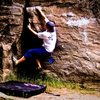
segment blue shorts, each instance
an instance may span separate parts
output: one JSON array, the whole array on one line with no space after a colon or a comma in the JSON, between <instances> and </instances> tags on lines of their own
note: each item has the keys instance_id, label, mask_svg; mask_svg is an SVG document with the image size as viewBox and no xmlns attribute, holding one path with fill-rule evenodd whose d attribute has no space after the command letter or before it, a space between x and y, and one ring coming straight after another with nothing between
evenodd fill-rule
<instances>
[{"instance_id":1,"label":"blue shorts","mask_svg":"<svg viewBox=\"0 0 100 100\"><path fill-rule=\"evenodd\" d=\"M28 59L34 59L35 60L37 58L42 60L46 58L45 57L49 56L51 53L47 52L44 47L39 47L41 48L36 48L28 50L24 55L25 58Z\"/></svg>"}]
</instances>

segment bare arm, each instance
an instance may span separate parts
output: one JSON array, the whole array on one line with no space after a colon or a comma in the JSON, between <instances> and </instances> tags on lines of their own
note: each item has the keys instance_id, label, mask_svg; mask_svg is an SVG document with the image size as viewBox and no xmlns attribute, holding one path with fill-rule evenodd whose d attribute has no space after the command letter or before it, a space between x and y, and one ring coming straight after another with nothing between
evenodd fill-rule
<instances>
[{"instance_id":1,"label":"bare arm","mask_svg":"<svg viewBox=\"0 0 100 100\"><path fill-rule=\"evenodd\" d=\"M29 23L28 27L31 32L36 35L39 34L37 32L32 29L30 24Z\"/></svg>"},{"instance_id":2,"label":"bare arm","mask_svg":"<svg viewBox=\"0 0 100 100\"><path fill-rule=\"evenodd\" d=\"M38 10L43 18L45 22L48 21L49 21L45 14L43 13L40 7L37 7L36 10Z\"/></svg>"}]
</instances>

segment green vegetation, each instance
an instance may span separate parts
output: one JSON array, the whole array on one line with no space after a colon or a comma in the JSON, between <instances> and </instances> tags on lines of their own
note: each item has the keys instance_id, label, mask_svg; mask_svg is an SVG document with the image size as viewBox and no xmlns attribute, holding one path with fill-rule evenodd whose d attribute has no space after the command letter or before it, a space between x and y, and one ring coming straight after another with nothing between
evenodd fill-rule
<instances>
[{"instance_id":1,"label":"green vegetation","mask_svg":"<svg viewBox=\"0 0 100 100\"><path fill-rule=\"evenodd\" d=\"M12 99L0 97L0 100L12 100Z\"/></svg>"},{"instance_id":2,"label":"green vegetation","mask_svg":"<svg viewBox=\"0 0 100 100\"><path fill-rule=\"evenodd\" d=\"M34 82L33 78L26 78L28 77L21 78L17 78L16 75L11 75L9 80L14 80L15 82L15 80L23 82L28 82L36 84L43 84L47 86L47 90L45 91L49 92L53 90L53 88L56 89L60 89L65 88L72 91L72 90L75 91L86 94L95 94L97 91L95 89L91 88L81 88L81 84L73 82L66 82L58 78L48 75L47 74L44 80L42 80L42 76L40 75L38 75L36 80Z\"/></svg>"},{"instance_id":3,"label":"green vegetation","mask_svg":"<svg viewBox=\"0 0 100 100\"><path fill-rule=\"evenodd\" d=\"M95 94L97 91L96 90L92 88L93 89L89 88L82 88L80 83L70 82L71 81L67 82L69 81L66 82L58 78L55 78L51 76L46 76L45 80L43 82L40 77L40 79L37 79L36 83L39 84L43 84L47 85L47 90L48 92L53 90L53 88L61 89L62 88L66 88L66 89L71 91L75 91L86 94Z\"/></svg>"}]
</instances>

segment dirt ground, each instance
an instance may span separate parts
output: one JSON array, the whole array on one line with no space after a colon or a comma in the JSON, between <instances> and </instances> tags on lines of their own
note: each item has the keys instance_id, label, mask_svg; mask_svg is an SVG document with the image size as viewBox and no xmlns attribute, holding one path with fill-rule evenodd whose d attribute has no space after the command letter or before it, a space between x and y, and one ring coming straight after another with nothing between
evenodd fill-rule
<instances>
[{"instance_id":1,"label":"dirt ground","mask_svg":"<svg viewBox=\"0 0 100 100\"><path fill-rule=\"evenodd\" d=\"M49 92L42 93L38 95L30 97L31 98L24 98L12 96L5 95L5 94L0 92L0 100L4 100L8 99L6 100L100 100L100 93L94 94L84 94L73 91L71 91L64 89L53 89L53 91ZM5 98L6 98L6 99L2 99Z\"/></svg>"}]
</instances>

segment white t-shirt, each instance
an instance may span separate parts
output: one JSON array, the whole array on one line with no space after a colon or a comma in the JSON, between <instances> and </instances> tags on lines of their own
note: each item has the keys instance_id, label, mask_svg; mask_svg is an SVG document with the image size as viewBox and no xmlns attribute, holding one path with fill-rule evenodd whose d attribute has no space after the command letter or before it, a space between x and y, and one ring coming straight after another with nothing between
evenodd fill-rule
<instances>
[{"instance_id":1,"label":"white t-shirt","mask_svg":"<svg viewBox=\"0 0 100 100\"><path fill-rule=\"evenodd\" d=\"M56 43L57 39L56 34L56 30L54 26L54 32L48 32L47 30L43 32L40 32L36 35L40 38L43 39L43 45L42 45L46 50L48 52L53 52L53 51L55 48ZM45 21L48 22L50 20Z\"/></svg>"}]
</instances>

